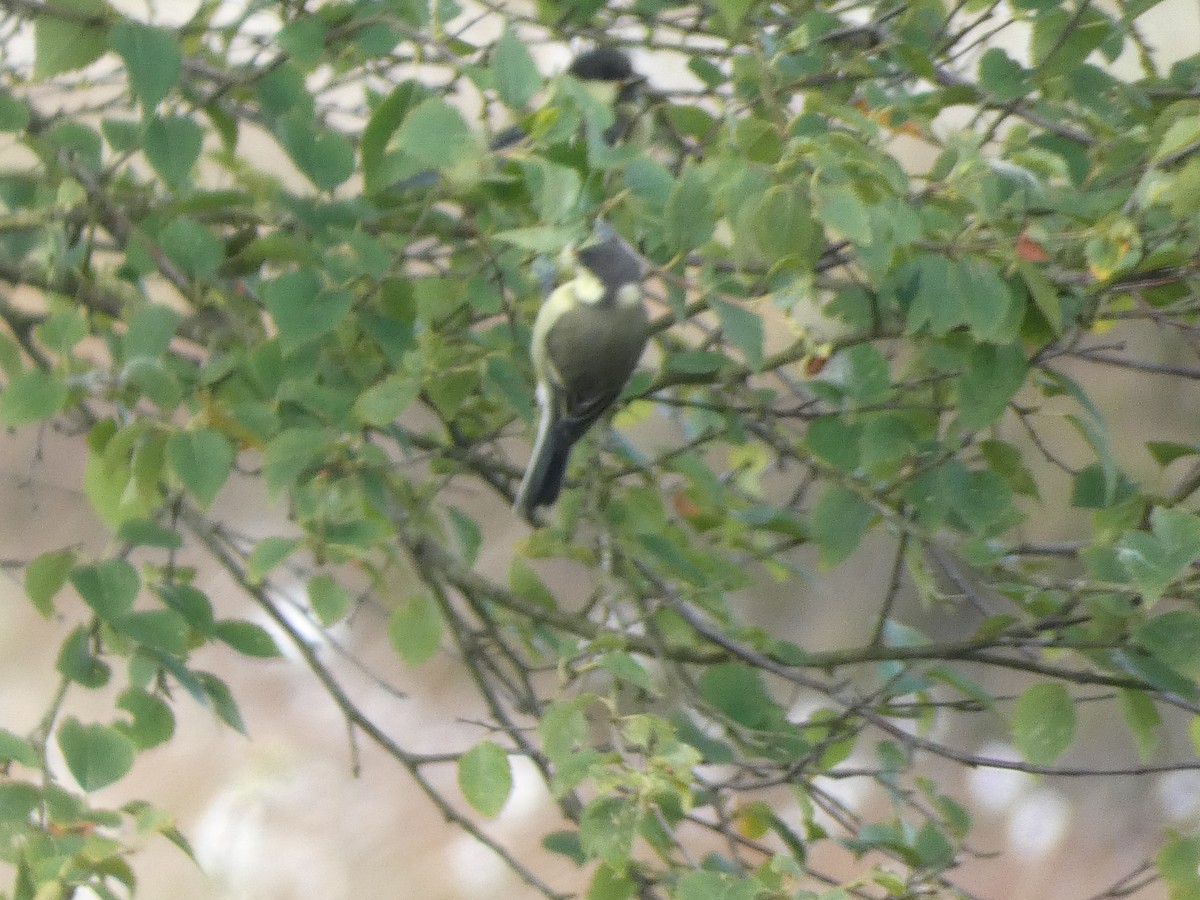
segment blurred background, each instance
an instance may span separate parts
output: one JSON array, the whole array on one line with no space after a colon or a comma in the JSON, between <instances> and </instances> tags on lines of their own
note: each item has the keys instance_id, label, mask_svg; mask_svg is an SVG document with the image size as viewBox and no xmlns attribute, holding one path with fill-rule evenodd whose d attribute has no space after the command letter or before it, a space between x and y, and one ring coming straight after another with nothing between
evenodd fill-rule
<instances>
[{"instance_id":1,"label":"blurred background","mask_svg":"<svg viewBox=\"0 0 1200 900\"><path fill-rule=\"evenodd\" d=\"M95 796L99 806L147 797L172 814L193 843L201 868L161 838L148 843L133 862L144 898L249 900L521 897L525 890L495 855L445 822L407 773L365 740L354 742L339 711L283 638L284 658L264 662L208 647L196 664L226 676L240 706L249 735L235 734L186 695L177 696L177 735L166 745L140 756L132 775ZM1166 826L1189 827L1200 820L1200 775L1107 779L1041 779L999 770L969 770L935 762L928 773L972 805L976 825L958 882L982 897L1084 900L1138 869ZM449 652L411 671L397 658L386 637L386 612L363 604L320 650L352 691L363 710L415 753L464 748L486 736L476 693ZM9 570L42 551L75 543L86 554L103 550L108 537L81 493L83 466L78 437L47 431L0 435L0 555ZM766 583L737 599L752 621L813 651L860 644L889 576L893 547L877 535L834 572L819 572L814 558L797 555L809 577L784 584ZM34 729L52 697L56 648L80 618L68 593L59 598L59 616L47 622L29 606L15 573L0 581L0 725L19 734ZM1116 434L1136 435L1144 422L1160 440L1195 441L1198 406L1180 381L1095 367L1070 373L1088 384ZM501 816L484 827L562 891L577 889L579 875L569 863L539 848L540 837L556 827L556 814L536 776L517 765L515 791ZM1200 3L1171 0L1143 19L1146 42L1164 62L1200 51ZM287 533L286 513L246 480L225 487L212 513L252 537ZM525 527L483 492L459 504L479 521L485 538L479 568L503 571ZM1125 728L1084 712L1076 745L1062 764L1126 765L1137 758ZM1026 529L1029 540L1068 539L1083 530L1066 503L1068 486L1050 479ZM952 741L972 753L1016 756L1004 743L1005 723L978 716L960 721L972 730ZM220 605L218 613L270 624L238 591L221 589L222 575L197 555L205 588ZM897 617L933 635L958 623L947 617L974 613L918 608L911 595ZM1129 348L1137 358L1171 361L1191 352L1164 332ZM860 778L822 784L854 809L881 804ZM1161 476L1140 443L1117 448L1117 458L1132 476L1152 480ZM112 695L74 693L66 711L86 719L111 715ZM634 438L654 446L675 439L666 419L637 425ZM564 69L572 49L538 47L546 75ZM155 5L152 17L180 23L192 12L185 0ZM425 770L435 785L454 796L455 769L446 765ZM550 585L569 592L572 572L565 567L544 570ZM850 875L852 858L816 859L828 871ZM636 59L652 84L678 75ZM1187 747L1182 729L1174 729L1163 752ZM128 0L114 4L134 15L150 15L143 4ZM264 154L262 164L279 173L289 167L286 160ZM493 14L475 27L499 33L503 21ZM1065 445L1079 438L1065 421L1060 436ZM922 147L913 146L913 166L923 165ZM1019 49L1023 36L1009 33L1005 39ZM1155 886L1138 897L1166 896ZM1112 340L1135 339L1117 329ZM798 710L812 699L796 695Z\"/></svg>"}]
</instances>

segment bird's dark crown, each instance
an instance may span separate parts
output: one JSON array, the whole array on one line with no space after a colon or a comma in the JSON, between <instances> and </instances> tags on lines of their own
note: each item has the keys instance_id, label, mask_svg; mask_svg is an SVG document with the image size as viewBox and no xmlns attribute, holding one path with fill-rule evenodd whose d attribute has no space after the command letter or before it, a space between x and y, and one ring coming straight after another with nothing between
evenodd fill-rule
<instances>
[{"instance_id":1,"label":"bird's dark crown","mask_svg":"<svg viewBox=\"0 0 1200 900\"><path fill-rule=\"evenodd\" d=\"M623 285L640 282L643 276L641 261L625 241L618 236L614 235L596 243L580 248L577 253L578 261L596 276L607 289L614 290L619 289Z\"/></svg>"},{"instance_id":2,"label":"bird's dark crown","mask_svg":"<svg viewBox=\"0 0 1200 900\"><path fill-rule=\"evenodd\" d=\"M616 49L603 47L587 51L575 58L567 72L578 79L593 81L624 82L634 80L636 77L631 63L626 53Z\"/></svg>"}]
</instances>

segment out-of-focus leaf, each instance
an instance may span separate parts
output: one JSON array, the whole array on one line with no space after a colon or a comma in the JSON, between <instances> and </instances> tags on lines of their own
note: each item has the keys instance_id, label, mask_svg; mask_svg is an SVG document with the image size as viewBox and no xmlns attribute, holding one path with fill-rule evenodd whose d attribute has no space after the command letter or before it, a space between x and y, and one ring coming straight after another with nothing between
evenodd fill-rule
<instances>
[{"instance_id":1,"label":"out-of-focus leaf","mask_svg":"<svg viewBox=\"0 0 1200 900\"><path fill-rule=\"evenodd\" d=\"M58 16L47 14L37 16L34 25L34 78L40 80L85 67L98 59L109 47L107 29L103 23L116 17L111 8L102 0L61 0L61 5L68 11L77 15Z\"/></svg>"},{"instance_id":2,"label":"out-of-focus leaf","mask_svg":"<svg viewBox=\"0 0 1200 900\"><path fill-rule=\"evenodd\" d=\"M1070 745L1075 737L1075 709L1063 684L1046 682L1033 685L1022 693L1015 704L1011 719L1011 727L1014 743L1024 759L1036 765L1052 765Z\"/></svg>"},{"instance_id":3,"label":"out-of-focus leaf","mask_svg":"<svg viewBox=\"0 0 1200 900\"><path fill-rule=\"evenodd\" d=\"M182 54L178 43L173 35L165 29L123 18L109 33L110 44L122 57L132 90L146 110L152 110L178 82L181 70Z\"/></svg>"},{"instance_id":4,"label":"out-of-focus leaf","mask_svg":"<svg viewBox=\"0 0 1200 900\"><path fill-rule=\"evenodd\" d=\"M492 74L494 83L501 100L509 107L519 109L526 105L540 86L541 78L535 63L525 44L509 27L493 47Z\"/></svg>"},{"instance_id":5,"label":"out-of-focus leaf","mask_svg":"<svg viewBox=\"0 0 1200 900\"><path fill-rule=\"evenodd\" d=\"M63 721L57 732L57 742L71 774L84 791L91 792L107 786L122 778L132 767L135 757L135 747L130 739L113 728L99 724L85 725L72 716Z\"/></svg>"},{"instance_id":6,"label":"out-of-focus leaf","mask_svg":"<svg viewBox=\"0 0 1200 900\"><path fill-rule=\"evenodd\" d=\"M470 805L485 817L492 818L499 814L510 794L513 786L511 767L507 753L494 742L484 741L474 746L459 758L457 770L459 786Z\"/></svg>"}]
</instances>

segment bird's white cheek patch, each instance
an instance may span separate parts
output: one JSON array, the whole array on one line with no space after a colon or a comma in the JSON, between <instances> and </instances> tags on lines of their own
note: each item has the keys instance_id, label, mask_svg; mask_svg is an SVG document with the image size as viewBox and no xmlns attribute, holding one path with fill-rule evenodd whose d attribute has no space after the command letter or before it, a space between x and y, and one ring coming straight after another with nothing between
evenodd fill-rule
<instances>
[{"instance_id":1,"label":"bird's white cheek patch","mask_svg":"<svg viewBox=\"0 0 1200 900\"><path fill-rule=\"evenodd\" d=\"M587 304L595 304L603 298L605 291L604 286L597 277L587 270L578 273L573 286L574 292L579 302Z\"/></svg>"},{"instance_id":2,"label":"bird's white cheek patch","mask_svg":"<svg viewBox=\"0 0 1200 900\"><path fill-rule=\"evenodd\" d=\"M629 307L641 302L642 298L642 292L639 285L631 283L622 285L618 290L616 297L618 304L623 307Z\"/></svg>"}]
</instances>

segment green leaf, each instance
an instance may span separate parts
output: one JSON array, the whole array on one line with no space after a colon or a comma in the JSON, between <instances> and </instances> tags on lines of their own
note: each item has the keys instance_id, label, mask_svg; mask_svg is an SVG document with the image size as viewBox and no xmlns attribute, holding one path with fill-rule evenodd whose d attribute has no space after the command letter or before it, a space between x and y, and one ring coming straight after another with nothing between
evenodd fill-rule
<instances>
[{"instance_id":1,"label":"green leaf","mask_svg":"<svg viewBox=\"0 0 1200 900\"><path fill-rule=\"evenodd\" d=\"M61 645L56 662L56 670L69 680L89 688L98 688L107 684L111 673L108 665L93 654L91 648L91 638L87 629L80 625L71 632Z\"/></svg>"},{"instance_id":2,"label":"green leaf","mask_svg":"<svg viewBox=\"0 0 1200 900\"><path fill-rule=\"evenodd\" d=\"M1053 284L1036 266L1025 260L1017 260L1017 267L1036 305L1055 335L1061 335L1064 327L1064 319L1061 300L1057 289Z\"/></svg>"},{"instance_id":3,"label":"green leaf","mask_svg":"<svg viewBox=\"0 0 1200 900\"><path fill-rule=\"evenodd\" d=\"M197 279L206 279L215 275L223 259L224 251L223 245L205 225L195 219L184 216L174 220L158 235L158 242L163 252L188 275Z\"/></svg>"},{"instance_id":4,"label":"green leaf","mask_svg":"<svg viewBox=\"0 0 1200 900\"><path fill-rule=\"evenodd\" d=\"M482 531L475 519L453 506L447 506L446 511L452 531L462 552L462 560L469 566L473 566L477 560L483 541Z\"/></svg>"},{"instance_id":5,"label":"green leaf","mask_svg":"<svg viewBox=\"0 0 1200 900\"><path fill-rule=\"evenodd\" d=\"M410 112L425 94L426 88L415 81L406 81L396 86L388 96L374 110L363 131L360 148L365 189L367 193L376 193L389 187L404 178L415 174L425 167L401 153L388 151L389 140Z\"/></svg>"},{"instance_id":6,"label":"green leaf","mask_svg":"<svg viewBox=\"0 0 1200 900\"><path fill-rule=\"evenodd\" d=\"M861 464L870 476L889 480L900 472L902 467L915 451L917 440L916 430L911 422L903 416L885 414L871 418L861 432Z\"/></svg>"},{"instance_id":7,"label":"green leaf","mask_svg":"<svg viewBox=\"0 0 1200 900\"><path fill-rule=\"evenodd\" d=\"M980 340L1006 344L1016 338L1021 318L1014 314L1017 310L1017 300L1009 286L991 266L978 260L958 263L963 288L966 323Z\"/></svg>"},{"instance_id":8,"label":"green leaf","mask_svg":"<svg viewBox=\"0 0 1200 900\"><path fill-rule=\"evenodd\" d=\"M579 697L552 703L544 712L536 726L545 753L553 764L560 765L572 754L581 749L586 743L588 724L581 707L587 702Z\"/></svg>"},{"instance_id":9,"label":"green leaf","mask_svg":"<svg viewBox=\"0 0 1200 900\"><path fill-rule=\"evenodd\" d=\"M1162 595L1173 581L1189 568L1200 555L1200 517L1182 510L1157 507L1150 515L1152 534L1139 531L1127 532L1117 545L1117 557L1149 605L1153 605Z\"/></svg>"},{"instance_id":10,"label":"green leaf","mask_svg":"<svg viewBox=\"0 0 1200 900\"><path fill-rule=\"evenodd\" d=\"M1152 162L1157 163L1195 144L1200 143L1200 115L1182 117L1173 122L1163 136L1152 158Z\"/></svg>"},{"instance_id":11,"label":"green leaf","mask_svg":"<svg viewBox=\"0 0 1200 900\"><path fill-rule=\"evenodd\" d=\"M920 865L924 868L935 871L949 867L954 861L954 847L933 821L926 821L917 833L912 845Z\"/></svg>"},{"instance_id":12,"label":"green leaf","mask_svg":"<svg viewBox=\"0 0 1200 900\"><path fill-rule=\"evenodd\" d=\"M76 556L74 550L63 549L44 553L34 559L25 567L24 578L24 585L26 593L34 607L42 616L49 618L53 613L53 599L65 584L68 576L76 561Z\"/></svg>"},{"instance_id":13,"label":"green leaf","mask_svg":"<svg viewBox=\"0 0 1200 900\"><path fill-rule=\"evenodd\" d=\"M710 297L707 304L716 314L725 337L742 353L747 365L752 371L760 370L763 360L763 350L764 328L761 316L742 306Z\"/></svg>"},{"instance_id":14,"label":"green leaf","mask_svg":"<svg viewBox=\"0 0 1200 900\"><path fill-rule=\"evenodd\" d=\"M7 780L0 784L0 821L5 827L6 831L28 828L31 817L43 802L43 793L33 785L23 781ZM22 899L35 896L29 891L22 892L18 886L18 891L14 896ZM17 884L22 884L18 879Z\"/></svg>"},{"instance_id":15,"label":"green leaf","mask_svg":"<svg viewBox=\"0 0 1200 900\"><path fill-rule=\"evenodd\" d=\"M630 654L622 652L606 653L599 661L600 667L606 670L616 678L629 684L636 688L649 694L656 693L654 686L645 668Z\"/></svg>"},{"instance_id":16,"label":"green leaf","mask_svg":"<svg viewBox=\"0 0 1200 900\"><path fill-rule=\"evenodd\" d=\"M1157 464L1164 467L1181 458L1200 454L1200 445L1167 441L1150 441L1145 445Z\"/></svg>"},{"instance_id":17,"label":"green leaf","mask_svg":"<svg viewBox=\"0 0 1200 900\"><path fill-rule=\"evenodd\" d=\"M130 611L140 588L140 578L134 567L122 559L108 559L97 564L77 567L69 575L72 584L83 599L101 618L114 619Z\"/></svg>"},{"instance_id":18,"label":"green leaf","mask_svg":"<svg viewBox=\"0 0 1200 900\"><path fill-rule=\"evenodd\" d=\"M80 308L73 308L65 310L57 310L52 313L35 328L35 335L41 343L58 353L66 354L75 348L89 333L88 318Z\"/></svg>"},{"instance_id":19,"label":"green leaf","mask_svg":"<svg viewBox=\"0 0 1200 900\"><path fill-rule=\"evenodd\" d=\"M150 164L170 187L177 189L189 183L192 169L198 160L202 148L203 134L201 127L189 117L182 116L155 117L150 120L145 133L144 151Z\"/></svg>"},{"instance_id":20,"label":"green leaf","mask_svg":"<svg viewBox=\"0 0 1200 900\"><path fill-rule=\"evenodd\" d=\"M492 72L493 82L502 102L514 110L525 106L540 87L541 79L536 65L523 40L509 27L493 47Z\"/></svg>"},{"instance_id":21,"label":"green leaf","mask_svg":"<svg viewBox=\"0 0 1200 900\"><path fill-rule=\"evenodd\" d=\"M102 163L102 142L100 134L91 126L76 119L68 119L61 122L42 134L52 147L74 154L76 163L85 169L98 174Z\"/></svg>"},{"instance_id":22,"label":"green leaf","mask_svg":"<svg viewBox=\"0 0 1200 900\"><path fill-rule=\"evenodd\" d=\"M493 818L500 813L511 792L513 783L510 760L505 750L491 741L484 741L474 746L459 758L457 769L458 784L468 803L484 817Z\"/></svg>"},{"instance_id":23,"label":"green leaf","mask_svg":"<svg viewBox=\"0 0 1200 900\"><path fill-rule=\"evenodd\" d=\"M1029 74L1026 69L1007 55L1003 49L993 47L985 52L979 61L978 72L980 86L990 94L994 100L1003 103L1023 96L1030 91Z\"/></svg>"},{"instance_id":24,"label":"green leaf","mask_svg":"<svg viewBox=\"0 0 1200 900\"><path fill-rule=\"evenodd\" d=\"M117 706L131 715L132 723L117 723L113 726L132 741L138 750L146 750L166 742L173 736L175 728L175 718L170 706L157 696L132 688L123 692L117 702Z\"/></svg>"},{"instance_id":25,"label":"green leaf","mask_svg":"<svg viewBox=\"0 0 1200 900\"><path fill-rule=\"evenodd\" d=\"M145 124L141 121L135 121L107 118L101 122L101 131L110 148L118 153L129 153L141 148L144 141L145 131Z\"/></svg>"},{"instance_id":26,"label":"green leaf","mask_svg":"<svg viewBox=\"0 0 1200 900\"><path fill-rule=\"evenodd\" d=\"M439 169L449 168L469 154L475 145L474 135L459 111L438 97L432 97L420 103L405 118L396 133L395 143L398 148L424 166Z\"/></svg>"},{"instance_id":27,"label":"green leaf","mask_svg":"<svg viewBox=\"0 0 1200 900\"><path fill-rule=\"evenodd\" d=\"M508 585L510 590L527 601L541 606L549 610L555 609L557 605L555 595L539 578L532 568L525 563L519 556L514 556L510 564L508 575Z\"/></svg>"},{"instance_id":28,"label":"green leaf","mask_svg":"<svg viewBox=\"0 0 1200 900\"><path fill-rule=\"evenodd\" d=\"M120 780L132 767L136 753L134 744L130 739L113 728L99 724L85 725L75 718L71 717L63 721L57 732L57 742L69 770L76 781L85 793L98 790Z\"/></svg>"},{"instance_id":29,"label":"green leaf","mask_svg":"<svg viewBox=\"0 0 1200 900\"><path fill-rule=\"evenodd\" d=\"M970 530L981 535L989 534L995 526L1005 524L1012 507L1012 491L1007 482L1002 476L989 470L974 471L955 466L947 469L945 481L946 495L953 510Z\"/></svg>"},{"instance_id":30,"label":"green leaf","mask_svg":"<svg viewBox=\"0 0 1200 900\"><path fill-rule=\"evenodd\" d=\"M699 681L700 694L703 699L736 723L751 729L765 730L777 725L782 719L782 712L769 695L761 674L753 668L739 663L724 663L705 670Z\"/></svg>"},{"instance_id":31,"label":"green leaf","mask_svg":"<svg viewBox=\"0 0 1200 900\"><path fill-rule=\"evenodd\" d=\"M878 404L886 400L891 390L890 374L888 361L878 349L869 343L863 343L849 348L840 355L841 367L837 381L847 395L861 404Z\"/></svg>"},{"instance_id":32,"label":"green leaf","mask_svg":"<svg viewBox=\"0 0 1200 900\"><path fill-rule=\"evenodd\" d=\"M819 562L822 568L831 568L841 563L856 549L875 515L873 508L864 500L840 485L831 485L825 491L812 511L810 520L812 536L819 546Z\"/></svg>"},{"instance_id":33,"label":"green leaf","mask_svg":"<svg viewBox=\"0 0 1200 900\"><path fill-rule=\"evenodd\" d=\"M320 62L324 48L324 42L326 31L324 24L317 15L292 19L275 35L275 40L294 62L306 68L314 67Z\"/></svg>"},{"instance_id":34,"label":"green leaf","mask_svg":"<svg viewBox=\"0 0 1200 900\"><path fill-rule=\"evenodd\" d=\"M110 620L113 629L144 646L177 656L183 656L187 653L188 625L182 615L171 609L155 609L150 610L130 612Z\"/></svg>"},{"instance_id":35,"label":"green leaf","mask_svg":"<svg viewBox=\"0 0 1200 900\"><path fill-rule=\"evenodd\" d=\"M8 427L15 427L51 417L61 409L68 395L68 388L62 381L41 370L34 369L19 376L9 382L0 395L0 423Z\"/></svg>"},{"instance_id":36,"label":"green leaf","mask_svg":"<svg viewBox=\"0 0 1200 900\"><path fill-rule=\"evenodd\" d=\"M1194 700L1200 696L1195 680L1183 676L1160 661L1157 657L1138 648L1132 648L1128 651L1122 650L1113 654L1113 659L1123 671L1130 673L1156 690L1164 693L1175 694L1189 700Z\"/></svg>"},{"instance_id":37,"label":"green leaf","mask_svg":"<svg viewBox=\"0 0 1200 900\"><path fill-rule=\"evenodd\" d=\"M321 574L308 580L307 591L310 606L321 625L327 627L337 622L344 616L349 605L349 595L345 587L331 575Z\"/></svg>"},{"instance_id":38,"label":"green leaf","mask_svg":"<svg viewBox=\"0 0 1200 900\"><path fill-rule=\"evenodd\" d=\"M284 274L261 285L261 293L278 329L280 342L285 352L292 352L307 343L331 332L348 315L353 303L354 296L350 291L322 290L319 276L312 270L303 270Z\"/></svg>"},{"instance_id":39,"label":"green leaf","mask_svg":"<svg viewBox=\"0 0 1200 900\"><path fill-rule=\"evenodd\" d=\"M201 509L207 509L230 475L234 458L234 450L227 438L219 432L209 429L179 432L168 438L166 449L167 460L172 469L197 502Z\"/></svg>"},{"instance_id":40,"label":"green leaf","mask_svg":"<svg viewBox=\"0 0 1200 900\"><path fill-rule=\"evenodd\" d=\"M1092 447L1096 454L1104 477L1104 495L1106 504L1111 503L1115 495L1120 474L1112 450L1111 441L1106 424L1099 410L1078 384L1073 380L1059 372L1054 372L1047 375L1054 387L1072 396L1084 411L1084 416L1068 415L1068 419L1080 432Z\"/></svg>"},{"instance_id":41,"label":"green leaf","mask_svg":"<svg viewBox=\"0 0 1200 900\"><path fill-rule=\"evenodd\" d=\"M167 607L179 613L189 625L201 634L210 635L214 620L211 603L205 594L191 585L176 583L160 584L155 587L155 592Z\"/></svg>"},{"instance_id":42,"label":"green leaf","mask_svg":"<svg viewBox=\"0 0 1200 900\"><path fill-rule=\"evenodd\" d=\"M678 900L755 900L762 895L762 886L753 879L738 877L730 874L704 871L692 871L685 874L673 896Z\"/></svg>"},{"instance_id":43,"label":"green leaf","mask_svg":"<svg viewBox=\"0 0 1200 900\"><path fill-rule=\"evenodd\" d=\"M388 634L391 645L403 661L410 666L416 666L431 658L439 649L442 636L443 625L441 613L433 599L424 593L415 595L391 612L388 624Z\"/></svg>"},{"instance_id":44,"label":"green leaf","mask_svg":"<svg viewBox=\"0 0 1200 900\"><path fill-rule=\"evenodd\" d=\"M280 144L296 166L318 190L331 191L346 181L354 172L355 155L353 147L348 140L333 130L316 126L309 112L297 110L280 118L276 124L275 132Z\"/></svg>"},{"instance_id":45,"label":"green leaf","mask_svg":"<svg viewBox=\"0 0 1200 900\"><path fill-rule=\"evenodd\" d=\"M101 0L57 0L57 4L69 13L74 13L89 17L95 17L97 21L77 21L71 16L57 16L52 13L38 15L34 23L34 58L33 75L35 80L42 80L63 73L83 68L96 60L108 50L107 28L104 22L116 17L110 7Z\"/></svg>"},{"instance_id":46,"label":"green leaf","mask_svg":"<svg viewBox=\"0 0 1200 900\"><path fill-rule=\"evenodd\" d=\"M289 115L299 116L305 119L311 124L315 105L312 95L307 89L304 72L300 67L290 61L284 61L282 64L267 72L255 81L254 88L265 116L270 120Z\"/></svg>"},{"instance_id":47,"label":"green leaf","mask_svg":"<svg viewBox=\"0 0 1200 900\"><path fill-rule=\"evenodd\" d=\"M540 225L523 228L509 229L492 234L492 240L510 244L515 247L534 253L558 253L578 236L573 227L564 225Z\"/></svg>"},{"instance_id":48,"label":"green leaf","mask_svg":"<svg viewBox=\"0 0 1200 900\"><path fill-rule=\"evenodd\" d=\"M710 573L702 567L697 562L679 542L673 541L660 532L646 532L637 535L638 543L648 555L647 559L659 562L668 570L696 585L706 584L710 579Z\"/></svg>"},{"instance_id":49,"label":"green leaf","mask_svg":"<svg viewBox=\"0 0 1200 900\"><path fill-rule=\"evenodd\" d=\"M688 376L700 376L705 377L714 375L732 361L722 353L711 351L682 351L670 353L665 360L665 366L671 372Z\"/></svg>"},{"instance_id":50,"label":"green leaf","mask_svg":"<svg viewBox=\"0 0 1200 900\"><path fill-rule=\"evenodd\" d=\"M839 235L856 244L869 244L873 236L869 211L848 183L833 184L817 179L812 186L813 213L819 221Z\"/></svg>"},{"instance_id":51,"label":"green leaf","mask_svg":"<svg viewBox=\"0 0 1200 900\"><path fill-rule=\"evenodd\" d=\"M248 582L253 585L261 584L265 576L299 547L298 538L268 537L257 543L247 559L245 575Z\"/></svg>"},{"instance_id":52,"label":"green leaf","mask_svg":"<svg viewBox=\"0 0 1200 900\"><path fill-rule=\"evenodd\" d=\"M160 487L164 467L166 463L167 434L147 430L148 421L135 420L120 430L109 419L96 423L89 436L89 456L84 471L84 490L97 514L114 530L129 518L147 518L155 514L162 501Z\"/></svg>"},{"instance_id":53,"label":"green leaf","mask_svg":"<svg viewBox=\"0 0 1200 900\"><path fill-rule=\"evenodd\" d=\"M811 264L813 238L815 226L810 214L807 199L792 186L774 185L765 193L754 212L752 220L756 245L769 267L774 268L786 264L799 267Z\"/></svg>"},{"instance_id":54,"label":"green leaf","mask_svg":"<svg viewBox=\"0 0 1200 900\"><path fill-rule=\"evenodd\" d=\"M6 729L0 728L0 763L16 762L28 768L35 769L41 766L37 752L30 742ZM5 818L0 812L0 819ZM0 801L1 808L4 802Z\"/></svg>"},{"instance_id":55,"label":"green leaf","mask_svg":"<svg viewBox=\"0 0 1200 900\"><path fill-rule=\"evenodd\" d=\"M0 133L8 133L24 131L28 125L30 118L29 107L21 100L0 89Z\"/></svg>"},{"instance_id":56,"label":"green leaf","mask_svg":"<svg viewBox=\"0 0 1200 900\"><path fill-rule=\"evenodd\" d=\"M245 734L245 725L233 696L225 682L207 672L196 672L195 677L199 680L206 698L219 718L228 725L240 733Z\"/></svg>"},{"instance_id":57,"label":"green leaf","mask_svg":"<svg viewBox=\"0 0 1200 900\"><path fill-rule=\"evenodd\" d=\"M1016 701L1010 724L1015 746L1025 760L1036 765L1049 765L1055 762L1073 741L1076 721L1074 707L1065 686L1057 683L1040 683L1027 688Z\"/></svg>"},{"instance_id":58,"label":"green leaf","mask_svg":"<svg viewBox=\"0 0 1200 900\"><path fill-rule=\"evenodd\" d=\"M1160 732L1161 720L1153 701L1144 691L1121 689L1118 693L1122 715L1134 739L1139 759L1144 763L1150 761L1160 744Z\"/></svg>"},{"instance_id":59,"label":"green leaf","mask_svg":"<svg viewBox=\"0 0 1200 900\"><path fill-rule=\"evenodd\" d=\"M1169 833L1155 860L1157 869L1169 891L1170 900L1197 900L1200 896L1200 835Z\"/></svg>"},{"instance_id":60,"label":"green leaf","mask_svg":"<svg viewBox=\"0 0 1200 900\"><path fill-rule=\"evenodd\" d=\"M1092 8L1084 10L1082 15L1075 16L1065 8L1060 7L1039 15L1035 18L1030 43L1030 55L1035 67L1035 77L1040 81L1069 72L1075 68L1108 37L1112 24L1108 17Z\"/></svg>"},{"instance_id":61,"label":"green leaf","mask_svg":"<svg viewBox=\"0 0 1200 900\"><path fill-rule=\"evenodd\" d=\"M689 251L706 242L712 234L715 221L708 182L694 166L688 166L672 188L664 212L664 237L669 247L678 252Z\"/></svg>"},{"instance_id":62,"label":"green leaf","mask_svg":"<svg viewBox=\"0 0 1200 900\"><path fill-rule=\"evenodd\" d=\"M966 367L957 381L959 400L959 424L964 429L977 430L991 425L1001 417L1024 382L1028 368L1022 346L1017 344L1002 347L990 344L982 344L974 347L968 356Z\"/></svg>"},{"instance_id":63,"label":"green leaf","mask_svg":"<svg viewBox=\"0 0 1200 900\"><path fill-rule=\"evenodd\" d=\"M156 358L162 355L168 348L181 320L179 314L165 305L154 303L147 303L136 310L131 316L123 343L124 359L128 362L140 357Z\"/></svg>"},{"instance_id":64,"label":"green leaf","mask_svg":"<svg viewBox=\"0 0 1200 900\"><path fill-rule=\"evenodd\" d=\"M637 885L624 870L618 871L607 865L601 864L596 866L587 889L586 900L634 900L637 894ZM587 859L577 833L570 835L574 840L575 853L569 854L581 866Z\"/></svg>"},{"instance_id":65,"label":"green leaf","mask_svg":"<svg viewBox=\"0 0 1200 900\"><path fill-rule=\"evenodd\" d=\"M300 475L311 466L323 459L331 446L331 438L325 430L318 428L292 428L282 432L270 441L263 453L263 482L270 496L277 496L283 491L293 489Z\"/></svg>"},{"instance_id":66,"label":"green leaf","mask_svg":"<svg viewBox=\"0 0 1200 900\"><path fill-rule=\"evenodd\" d=\"M1136 641L1170 668L1195 680L1200 680L1200 615L1187 610L1176 610L1149 619L1138 626L1134 633Z\"/></svg>"},{"instance_id":67,"label":"green leaf","mask_svg":"<svg viewBox=\"0 0 1200 900\"><path fill-rule=\"evenodd\" d=\"M584 809L580 822L579 831L582 848L589 858L598 858L617 871L624 871L632 851L633 841L637 833L644 815L636 799L609 795L602 795L590 801Z\"/></svg>"},{"instance_id":68,"label":"green leaf","mask_svg":"<svg viewBox=\"0 0 1200 900\"><path fill-rule=\"evenodd\" d=\"M806 433L806 444L813 455L843 472L852 472L859 466L862 431L861 426L848 424L841 416L832 415L816 418L810 423Z\"/></svg>"},{"instance_id":69,"label":"green leaf","mask_svg":"<svg viewBox=\"0 0 1200 900\"><path fill-rule=\"evenodd\" d=\"M542 847L549 851L566 857L576 864L582 866L586 861L586 857L583 852L580 843L578 833L574 831L555 831L543 838L541 843Z\"/></svg>"},{"instance_id":70,"label":"green leaf","mask_svg":"<svg viewBox=\"0 0 1200 900\"><path fill-rule=\"evenodd\" d=\"M182 54L175 37L164 29L124 19L110 30L109 41L112 47L122 58L132 91L146 111L153 109L178 82L181 70Z\"/></svg>"},{"instance_id":71,"label":"green leaf","mask_svg":"<svg viewBox=\"0 0 1200 900\"><path fill-rule=\"evenodd\" d=\"M907 333L914 334L927 327L934 335L942 335L964 323L966 314L962 285L958 285L960 270L948 260L940 256L924 254L901 267L894 275L902 304L906 303L905 314Z\"/></svg>"},{"instance_id":72,"label":"green leaf","mask_svg":"<svg viewBox=\"0 0 1200 900\"><path fill-rule=\"evenodd\" d=\"M231 619L216 622L213 631L213 636L243 655L256 658L275 658L282 655L278 646L270 634L263 627L248 621Z\"/></svg>"},{"instance_id":73,"label":"green leaf","mask_svg":"<svg viewBox=\"0 0 1200 900\"><path fill-rule=\"evenodd\" d=\"M582 182L578 173L573 167L559 165L542 159L532 159L521 166L540 221L545 225L559 224L568 219L576 209L582 188Z\"/></svg>"},{"instance_id":74,"label":"green leaf","mask_svg":"<svg viewBox=\"0 0 1200 900\"><path fill-rule=\"evenodd\" d=\"M753 4L753 0L717 0L716 7L724 22L728 34L733 34L738 31Z\"/></svg>"},{"instance_id":75,"label":"green leaf","mask_svg":"<svg viewBox=\"0 0 1200 900\"><path fill-rule=\"evenodd\" d=\"M379 383L369 388L358 397L352 409L352 413L356 420L371 427L382 428L394 422L397 418L419 394L421 387L420 380L412 375L398 373L389 376Z\"/></svg>"}]
</instances>

